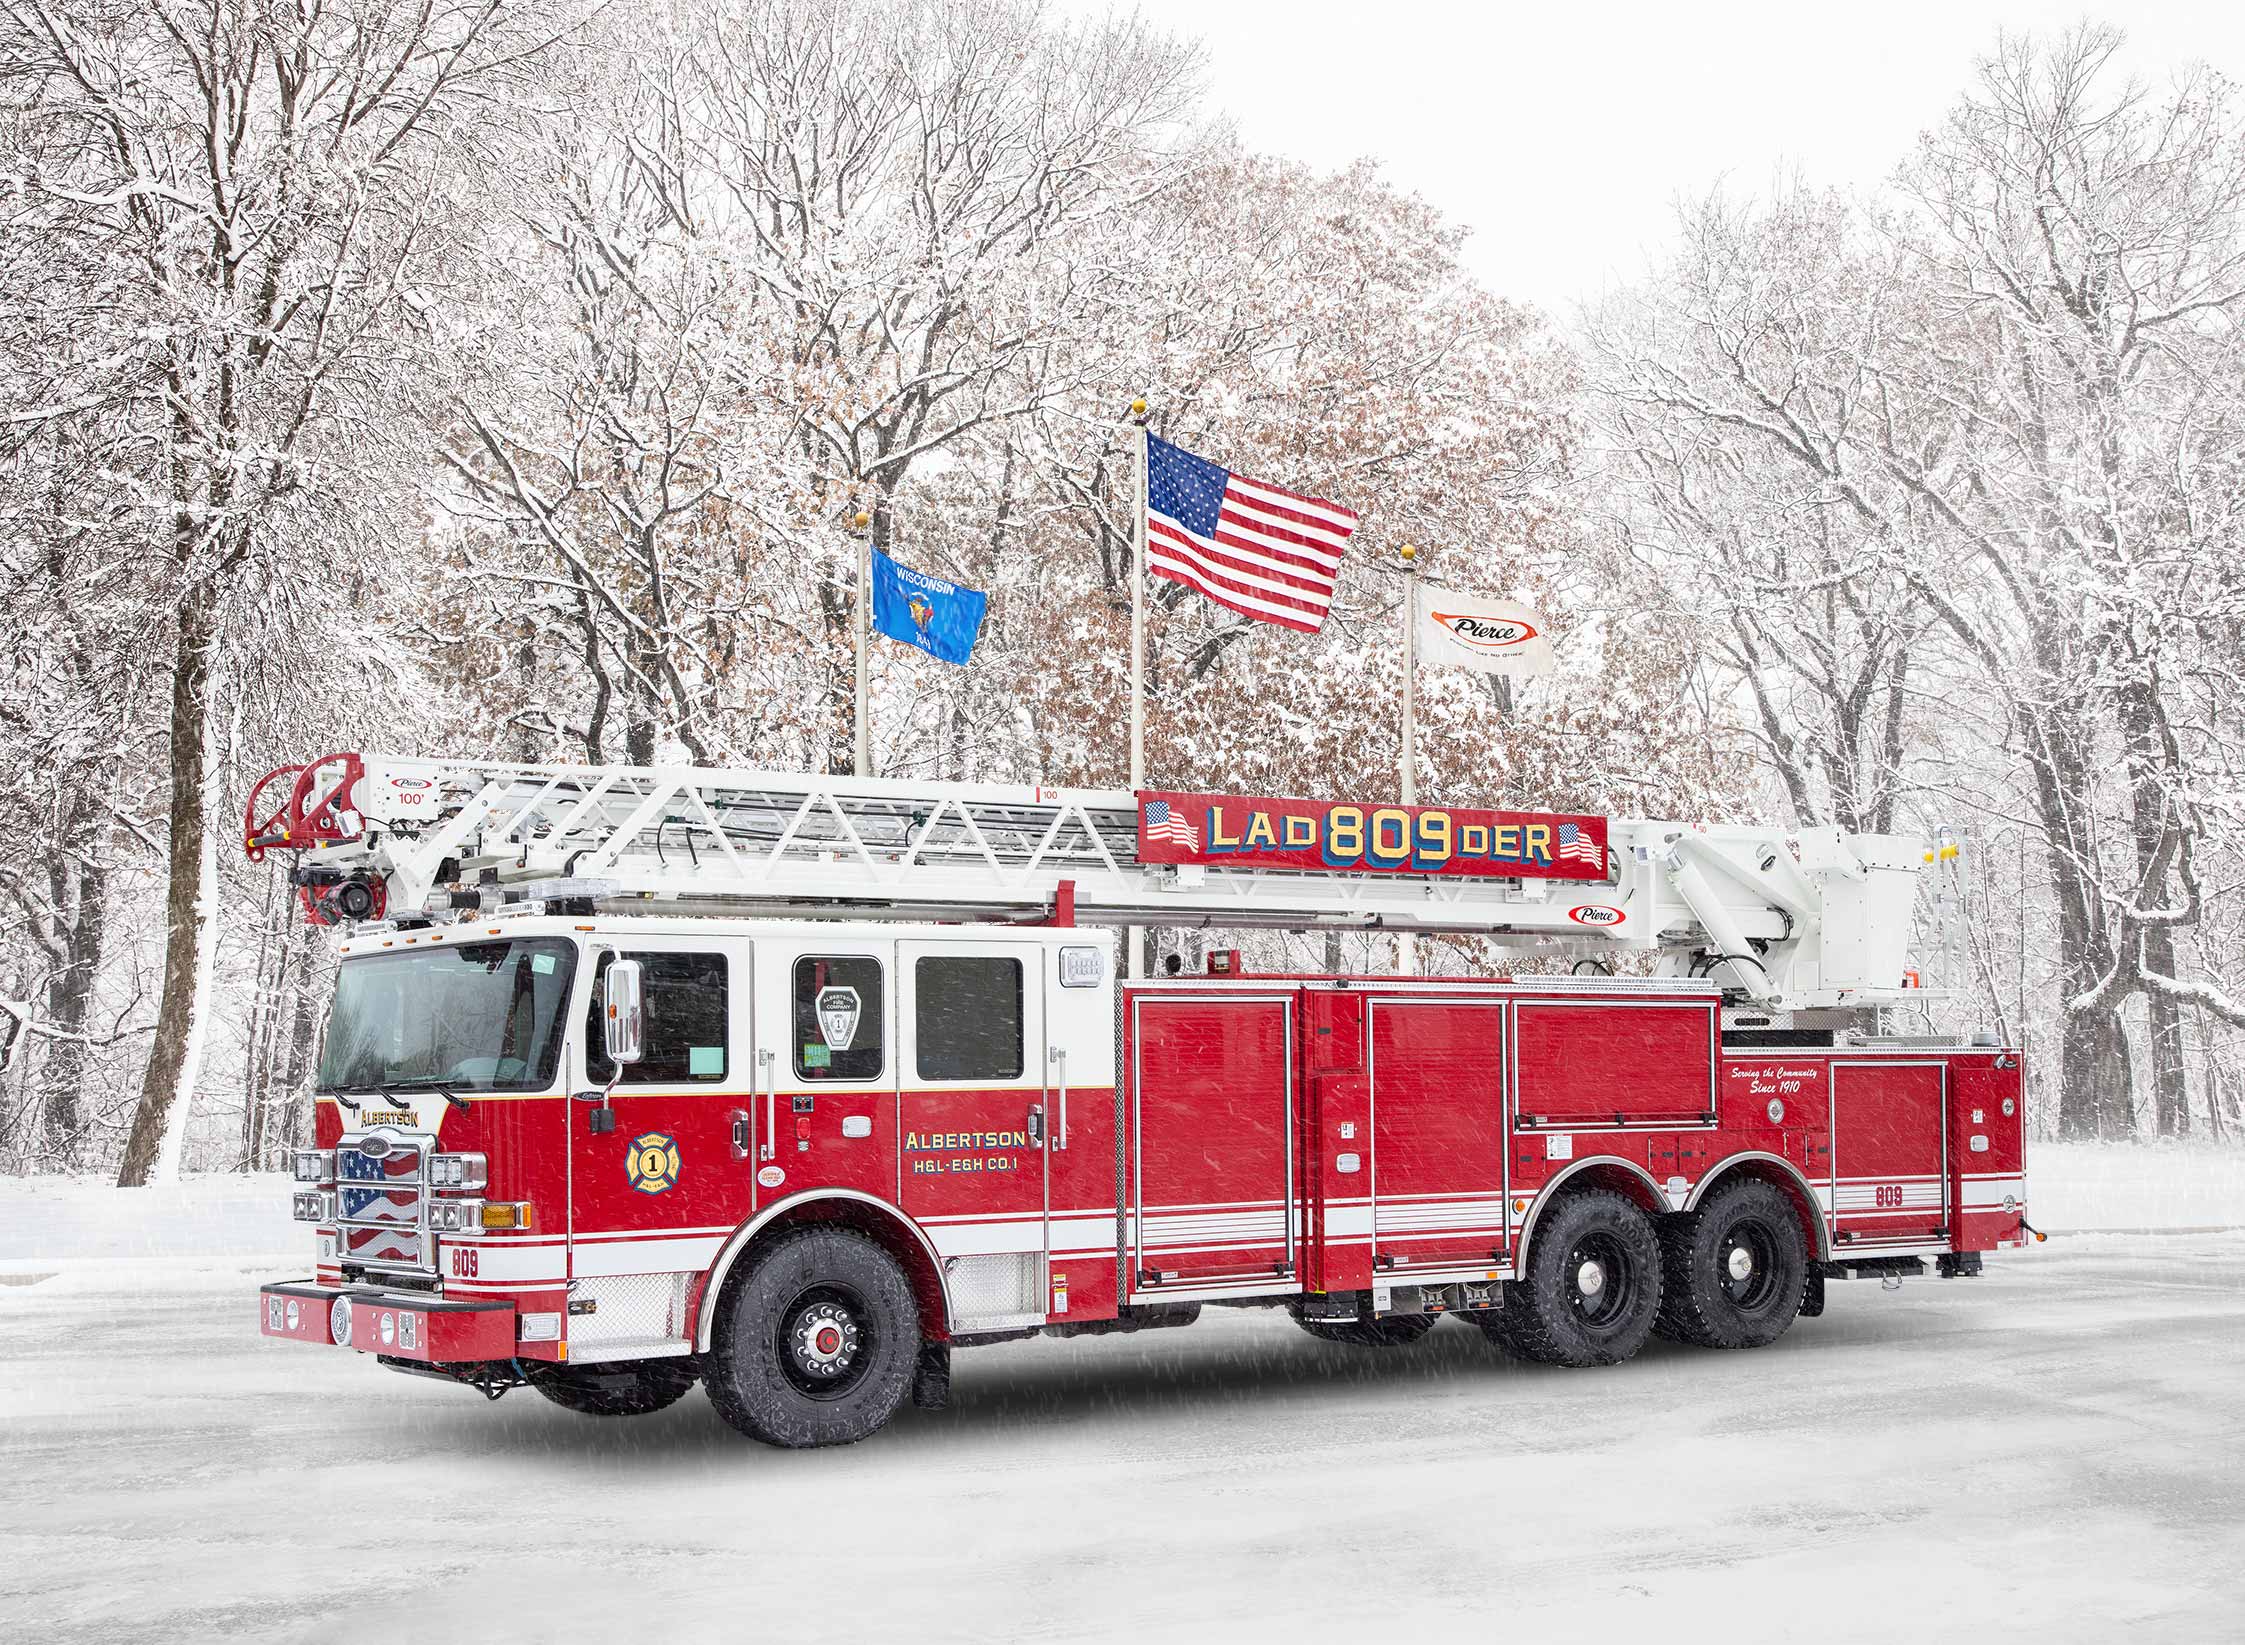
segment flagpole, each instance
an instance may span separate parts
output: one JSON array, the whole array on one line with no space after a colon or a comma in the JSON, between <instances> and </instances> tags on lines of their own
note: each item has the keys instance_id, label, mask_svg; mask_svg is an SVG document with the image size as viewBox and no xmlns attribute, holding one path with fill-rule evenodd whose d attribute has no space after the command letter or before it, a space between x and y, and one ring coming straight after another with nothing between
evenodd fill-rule
<instances>
[{"instance_id":1,"label":"flagpole","mask_svg":"<svg viewBox=\"0 0 2245 1645\"><path fill-rule=\"evenodd\" d=\"M1129 786L1134 795L1144 787L1144 673L1147 516L1149 503L1147 402L1142 398L1133 400L1130 411L1136 430L1136 465L1131 574L1131 625ZM1126 975L1142 979L1148 971L1146 948L1151 932L1129 928L1125 934L1127 953Z\"/></svg>"},{"instance_id":2,"label":"flagpole","mask_svg":"<svg viewBox=\"0 0 2245 1645\"><path fill-rule=\"evenodd\" d=\"M1403 666L1400 771L1402 804L1416 805L1415 710L1417 583L1416 547L1406 542L1398 550L1405 575L1405 592L1403 604Z\"/></svg>"},{"instance_id":3,"label":"flagpole","mask_svg":"<svg viewBox=\"0 0 2245 1645\"><path fill-rule=\"evenodd\" d=\"M870 775L868 707L868 665L871 591L871 553L870 514L860 510L851 520L855 542L857 588L853 626L855 649L853 774L861 779Z\"/></svg>"},{"instance_id":4,"label":"flagpole","mask_svg":"<svg viewBox=\"0 0 2245 1645\"><path fill-rule=\"evenodd\" d=\"M1403 629L1403 668L1400 755L1401 801L1407 807L1417 804L1415 728L1415 694L1417 658L1417 549L1407 542L1398 549L1404 572ZM1396 968L1399 976L1416 973L1416 936L1406 933L1397 937Z\"/></svg>"},{"instance_id":5,"label":"flagpole","mask_svg":"<svg viewBox=\"0 0 2245 1645\"><path fill-rule=\"evenodd\" d=\"M1148 435L1145 400L1137 399L1130 406L1136 433L1136 463L1132 561L1131 692L1129 786L1134 792L1144 787L1144 667L1148 486Z\"/></svg>"}]
</instances>

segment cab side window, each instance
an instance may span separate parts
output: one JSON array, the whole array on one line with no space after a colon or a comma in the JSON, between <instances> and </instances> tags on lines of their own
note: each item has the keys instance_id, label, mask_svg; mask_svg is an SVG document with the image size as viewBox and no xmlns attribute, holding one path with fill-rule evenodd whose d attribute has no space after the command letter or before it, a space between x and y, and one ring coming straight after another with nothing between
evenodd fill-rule
<instances>
[{"instance_id":1,"label":"cab side window","mask_svg":"<svg viewBox=\"0 0 2245 1645\"><path fill-rule=\"evenodd\" d=\"M623 1069L622 1084L723 1083L728 1072L729 966L724 954L656 952L626 954L642 966L646 1024L643 1058ZM601 1008L602 984L614 954L601 954L586 1022L587 1074L596 1085L608 1083L616 1069L606 1056Z\"/></svg>"},{"instance_id":2,"label":"cab side window","mask_svg":"<svg viewBox=\"0 0 2245 1645\"><path fill-rule=\"evenodd\" d=\"M917 1075L924 1080L961 1081L1011 1081L1023 1071L1023 966L1019 959L989 956L930 956L917 959L913 976Z\"/></svg>"},{"instance_id":3,"label":"cab side window","mask_svg":"<svg viewBox=\"0 0 2245 1645\"><path fill-rule=\"evenodd\" d=\"M793 1048L795 1073L806 1081L853 1081L879 1078L885 1062L884 976L881 961L867 956L806 956L795 961L793 977Z\"/></svg>"}]
</instances>

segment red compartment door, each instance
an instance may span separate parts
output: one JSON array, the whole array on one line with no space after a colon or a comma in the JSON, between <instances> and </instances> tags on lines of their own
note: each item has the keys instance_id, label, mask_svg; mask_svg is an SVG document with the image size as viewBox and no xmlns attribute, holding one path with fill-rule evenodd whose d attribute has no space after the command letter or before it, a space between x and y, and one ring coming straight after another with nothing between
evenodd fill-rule
<instances>
[{"instance_id":1,"label":"red compartment door","mask_svg":"<svg viewBox=\"0 0 2245 1645\"><path fill-rule=\"evenodd\" d=\"M1920 1245L1940 1238L1949 1221L1946 1188L1945 1067L1939 1063L1834 1063L1831 1080L1835 1246L1857 1249L1896 1244Z\"/></svg>"},{"instance_id":2,"label":"red compartment door","mask_svg":"<svg viewBox=\"0 0 2245 1645\"><path fill-rule=\"evenodd\" d=\"M1274 1289L1295 1285L1292 1047L1292 994L1188 998L1136 993L1130 1000L1135 1171L1132 1226L1134 1293L1149 1299L1214 1280L1239 1290L1261 1280Z\"/></svg>"},{"instance_id":3,"label":"red compartment door","mask_svg":"<svg viewBox=\"0 0 2245 1645\"><path fill-rule=\"evenodd\" d=\"M1503 1130L1504 1008L1501 1001L1376 999L1369 1008L1372 1139L1370 1185L1376 1266L1392 1275L1437 1268L1486 1267L1498 1260L1506 1242Z\"/></svg>"}]
</instances>

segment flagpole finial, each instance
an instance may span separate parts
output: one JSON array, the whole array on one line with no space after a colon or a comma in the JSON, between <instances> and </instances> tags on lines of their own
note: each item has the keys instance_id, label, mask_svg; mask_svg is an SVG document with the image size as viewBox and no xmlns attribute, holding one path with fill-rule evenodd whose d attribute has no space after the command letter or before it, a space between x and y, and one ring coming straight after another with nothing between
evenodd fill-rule
<instances>
[{"instance_id":1,"label":"flagpole finial","mask_svg":"<svg viewBox=\"0 0 2245 1645\"><path fill-rule=\"evenodd\" d=\"M1134 417L1145 417L1148 407L1146 400L1142 398L1136 398L1130 404L1130 414Z\"/></svg>"},{"instance_id":2,"label":"flagpole finial","mask_svg":"<svg viewBox=\"0 0 2245 1645\"><path fill-rule=\"evenodd\" d=\"M1415 546L1409 543L1404 543L1399 547L1398 552L1400 559L1405 563L1406 567L1411 567L1416 559L1418 552Z\"/></svg>"},{"instance_id":3,"label":"flagpole finial","mask_svg":"<svg viewBox=\"0 0 2245 1645\"><path fill-rule=\"evenodd\" d=\"M863 510L852 515L851 524L854 529L863 531L871 524L871 515Z\"/></svg>"}]
</instances>

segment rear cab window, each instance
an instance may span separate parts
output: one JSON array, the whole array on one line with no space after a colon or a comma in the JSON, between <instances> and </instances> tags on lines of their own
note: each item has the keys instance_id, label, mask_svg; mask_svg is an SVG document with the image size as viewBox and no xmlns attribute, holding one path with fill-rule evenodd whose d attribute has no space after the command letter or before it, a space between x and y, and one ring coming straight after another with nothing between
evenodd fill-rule
<instances>
[{"instance_id":1,"label":"rear cab window","mask_svg":"<svg viewBox=\"0 0 2245 1645\"><path fill-rule=\"evenodd\" d=\"M885 979L882 961L864 955L804 955L795 960L792 983L792 1041L794 1073L809 1082L878 1080L885 1065Z\"/></svg>"},{"instance_id":2,"label":"rear cab window","mask_svg":"<svg viewBox=\"0 0 2245 1645\"><path fill-rule=\"evenodd\" d=\"M913 962L914 1034L918 1078L925 1081L1001 1083L1020 1078L1024 1068L1024 967L1019 957L930 954Z\"/></svg>"}]
</instances>

